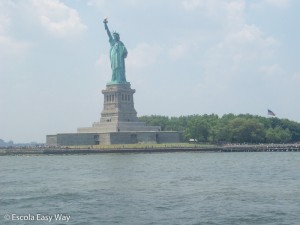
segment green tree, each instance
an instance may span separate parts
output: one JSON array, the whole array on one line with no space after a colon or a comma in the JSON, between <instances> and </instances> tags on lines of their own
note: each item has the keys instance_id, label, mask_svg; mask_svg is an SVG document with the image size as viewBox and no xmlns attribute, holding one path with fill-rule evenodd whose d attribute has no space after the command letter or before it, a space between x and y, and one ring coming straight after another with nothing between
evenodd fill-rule
<instances>
[{"instance_id":1,"label":"green tree","mask_svg":"<svg viewBox=\"0 0 300 225\"><path fill-rule=\"evenodd\" d=\"M168 122L168 125L166 126L166 130L171 131L184 131L186 129L187 125L188 121L187 123L187 118L182 116L178 117L171 117Z\"/></svg>"},{"instance_id":2,"label":"green tree","mask_svg":"<svg viewBox=\"0 0 300 225\"><path fill-rule=\"evenodd\" d=\"M273 128L269 128L266 132L266 141L269 143L287 143L291 141L292 139L292 134L288 128L284 129L280 127L276 126L278 127Z\"/></svg>"},{"instance_id":3,"label":"green tree","mask_svg":"<svg viewBox=\"0 0 300 225\"><path fill-rule=\"evenodd\" d=\"M207 142L210 131L208 122L200 117L198 116L196 116L191 119L190 119L188 123L188 127L185 132L185 136L189 139L191 138L193 139L197 139L197 141L202 141Z\"/></svg>"},{"instance_id":4,"label":"green tree","mask_svg":"<svg viewBox=\"0 0 300 225\"><path fill-rule=\"evenodd\" d=\"M164 131L167 126L169 122L169 118L166 116L153 115L149 116L143 116L139 118L139 119L147 124L147 125L152 126L161 126L161 130Z\"/></svg>"},{"instance_id":5,"label":"green tree","mask_svg":"<svg viewBox=\"0 0 300 225\"><path fill-rule=\"evenodd\" d=\"M167 131L174 130L184 131L185 140L193 139L197 139L198 141L202 141L215 143L224 142L231 142L240 143L244 142L251 143L270 142L275 143L300 142L300 123L286 119L272 118L268 118L255 115L245 114L236 115L232 114L226 114L221 117L215 114L208 115L207 113L203 115L192 115L176 117L158 116L160 115L144 116L140 117L140 120L146 122L146 125L161 126L162 131Z\"/></svg>"},{"instance_id":6,"label":"green tree","mask_svg":"<svg viewBox=\"0 0 300 225\"><path fill-rule=\"evenodd\" d=\"M265 136L265 132L263 124L262 124L256 119L252 118L248 119L244 118L239 118L239 117L230 121L229 126L232 136L232 142L236 142L240 143L244 142L249 143L255 143L264 142Z\"/></svg>"}]
</instances>

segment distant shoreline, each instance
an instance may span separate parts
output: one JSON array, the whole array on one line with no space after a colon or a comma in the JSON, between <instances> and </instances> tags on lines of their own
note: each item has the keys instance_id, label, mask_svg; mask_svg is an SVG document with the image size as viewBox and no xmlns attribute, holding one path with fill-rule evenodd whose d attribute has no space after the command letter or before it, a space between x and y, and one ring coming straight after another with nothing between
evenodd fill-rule
<instances>
[{"instance_id":1,"label":"distant shoreline","mask_svg":"<svg viewBox=\"0 0 300 225\"><path fill-rule=\"evenodd\" d=\"M265 144L261 145L228 145L220 146L198 147L175 147L155 147L133 148L120 147L114 148L99 148L97 145L97 148L90 147L76 148L71 148L67 147L61 148L48 147L30 148L4 148L0 149L0 156L9 155L60 155L81 154L122 153L161 153L184 152L300 152L300 144Z\"/></svg>"}]
</instances>

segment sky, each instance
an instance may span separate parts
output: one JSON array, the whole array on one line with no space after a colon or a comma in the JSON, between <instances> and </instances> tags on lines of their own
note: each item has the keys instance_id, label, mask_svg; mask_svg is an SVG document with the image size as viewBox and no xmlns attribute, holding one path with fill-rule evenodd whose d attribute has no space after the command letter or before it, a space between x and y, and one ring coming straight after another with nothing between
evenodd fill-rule
<instances>
[{"instance_id":1,"label":"sky","mask_svg":"<svg viewBox=\"0 0 300 225\"><path fill-rule=\"evenodd\" d=\"M248 113L267 117L267 109L271 109L278 117L300 122L300 60L300 25L300 1L294 0L108 0L0 0L0 139L22 143L34 141L44 143L48 134L75 132L78 127L90 127L94 121L100 121L100 114L103 107L103 96L101 92L111 78L108 37L104 29L103 20L107 16L110 30L119 32L121 39L128 51L126 62L126 77L136 91L134 97L135 107L139 116L148 115L181 116L197 114L217 114L221 116L228 113L241 114Z\"/></svg>"}]
</instances>

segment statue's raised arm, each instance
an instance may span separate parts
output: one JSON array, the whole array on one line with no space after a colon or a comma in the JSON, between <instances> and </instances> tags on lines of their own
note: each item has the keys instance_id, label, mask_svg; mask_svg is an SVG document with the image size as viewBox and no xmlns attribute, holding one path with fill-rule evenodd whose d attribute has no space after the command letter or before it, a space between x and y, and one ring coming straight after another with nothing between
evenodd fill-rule
<instances>
[{"instance_id":1,"label":"statue's raised arm","mask_svg":"<svg viewBox=\"0 0 300 225\"><path fill-rule=\"evenodd\" d=\"M106 17L103 22L104 24L105 30L106 30L110 40L112 39L112 36L110 31L109 30L108 25L107 27L108 20Z\"/></svg>"},{"instance_id":2,"label":"statue's raised arm","mask_svg":"<svg viewBox=\"0 0 300 225\"><path fill-rule=\"evenodd\" d=\"M112 78L110 83L108 84L114 84L127 83L125 73L125 59L127 56L127 50L124 44L120 41L120 37L119 33L115 32L114 31L112 35L107 25L108 21L106 17L103 22L104 24L105 30L106 30L109 37L109 42L111 47L110 52L110 58L112 73Z\"/></svg>"}]
</instances>

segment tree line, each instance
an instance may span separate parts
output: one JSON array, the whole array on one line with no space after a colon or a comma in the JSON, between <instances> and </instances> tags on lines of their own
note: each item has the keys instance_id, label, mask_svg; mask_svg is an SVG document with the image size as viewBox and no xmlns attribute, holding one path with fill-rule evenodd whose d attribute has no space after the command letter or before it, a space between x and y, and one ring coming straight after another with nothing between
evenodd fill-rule
<instances>
[{"instance_id":1,"label":"tree line","mask_svg":"<svg viewBox=\"0 0 300 225\"><path fill-rule=\"evenodd\" d=\"M199 142L216 143L291 143L300 142L300 123L286 119L280 119L275 117L269 118L255 115L245 114L236 115L232 114L226 114L221 117L215 114L208 115L194 115L175 117L171 117L156 115L138 117L140 120L146 122L147 125L160 126L162 131L182 131L185 141L189 141L191 139L197 140Z\"/></svg>"}]
</instances>

